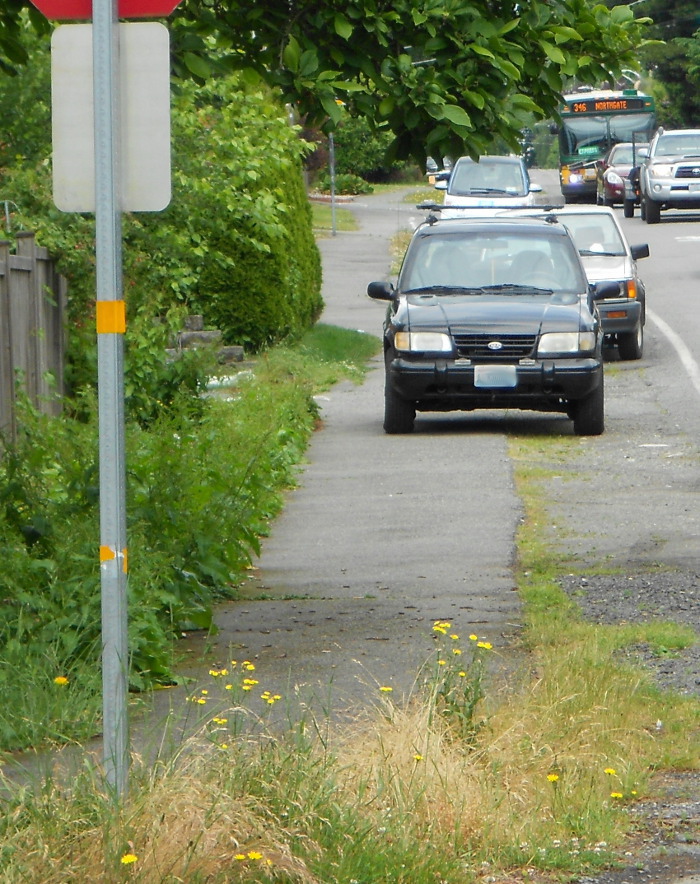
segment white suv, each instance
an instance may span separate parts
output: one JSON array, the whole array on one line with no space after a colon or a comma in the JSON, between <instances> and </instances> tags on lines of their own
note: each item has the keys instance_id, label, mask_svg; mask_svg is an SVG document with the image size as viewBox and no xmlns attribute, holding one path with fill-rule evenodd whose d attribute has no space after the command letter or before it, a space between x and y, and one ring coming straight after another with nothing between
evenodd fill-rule
<instances>
[{"instance_id":1,"label":"white suv","mask_svg":"<svg viewBox=\"0 0 700 884\"><path fill-rule=\"evenodd\" d=\"M642 160L640 171L640 206L642 218L649 224L659 223L661 209L680 209L687 208L700 210L700 129L666 130L660 128L651 141L647 156Z\"/></svg>"}]
</instances>

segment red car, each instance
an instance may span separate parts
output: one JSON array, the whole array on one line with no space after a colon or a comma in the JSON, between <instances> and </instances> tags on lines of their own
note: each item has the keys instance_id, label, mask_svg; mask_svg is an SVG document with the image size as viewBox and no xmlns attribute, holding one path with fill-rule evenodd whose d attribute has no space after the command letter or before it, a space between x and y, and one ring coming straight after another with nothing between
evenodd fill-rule
<instances>
[{"instance_id":1,"label":"red car","mask_svg":"<svg viewBox=\"0 0 700 884\"><path fill-rule=\"evenodd\" d=\"M598 205L612 206L616 204L622 204L624 200L624 182L633 167L639 165L640 160L638 153L640 148L649 146L645 144L635 144L623 142L615 145L611 148L603 159L598 161L596 165L597 177L597 188L596 201Z\"/></svg>"}]
</instances>

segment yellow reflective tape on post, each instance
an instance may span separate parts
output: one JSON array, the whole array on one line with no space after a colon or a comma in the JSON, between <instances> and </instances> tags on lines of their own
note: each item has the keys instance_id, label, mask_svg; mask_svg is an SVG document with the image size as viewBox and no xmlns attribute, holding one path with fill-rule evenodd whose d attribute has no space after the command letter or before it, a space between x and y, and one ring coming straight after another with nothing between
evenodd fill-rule
<instances>
[{"instance_id":1,"label":"yellow reflective tape on post","mask_svg":"<svg viewBox=\"0 0 700 884\"><path fill-rule=\"evenodd\" d=\"M100 546L99 553L100 563L103 564L107 562L112 561L117 558L121 558L122 562L122 569L123 573L128 573L128 551L126 547L118 554L112 547L106 546Z\"/></svg>"},{"instance_id":2,"label":"yellow reflective tape on post","mask_svg":"<svg viewBox=\"0 0 700 884\"><path fill-rule=\"evenodd\" d=\"M96 318L97 334L104 334L112 333L117 334L123 334L126 330L126 321L125 302L122 300L116 300L102 301L98 300L96 303Z\"/></svg>"}]
</instances>

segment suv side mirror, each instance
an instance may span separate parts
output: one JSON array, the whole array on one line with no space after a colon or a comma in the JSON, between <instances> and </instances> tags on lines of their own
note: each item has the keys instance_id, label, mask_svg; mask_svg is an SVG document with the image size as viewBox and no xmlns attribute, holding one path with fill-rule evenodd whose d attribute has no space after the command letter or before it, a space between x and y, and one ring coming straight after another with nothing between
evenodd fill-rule
<instances>
[{"instance_id":1,"label":"suv side mirror","mask_svg":"<svg viewBox=\"0 0 700 884\"><path fill-rule=\"evenodd\" d=\"M390 301L394 299L395 295L395 289L392 283L385 281L375 281L368 284L367 291L368 296L373 299L378 300Z\"/></svg>"},{"instance_id":2,"label":"suv side mirror","mask_svg":"<svg viewBox=\"0 0 700 884\"><path fill-rule=\"evenodd\" d=\"M631 254L634 260L637 260L643 258L648 257L650 253L648 243L632 245L630 247Z\"/></svg>"}]
</instances>

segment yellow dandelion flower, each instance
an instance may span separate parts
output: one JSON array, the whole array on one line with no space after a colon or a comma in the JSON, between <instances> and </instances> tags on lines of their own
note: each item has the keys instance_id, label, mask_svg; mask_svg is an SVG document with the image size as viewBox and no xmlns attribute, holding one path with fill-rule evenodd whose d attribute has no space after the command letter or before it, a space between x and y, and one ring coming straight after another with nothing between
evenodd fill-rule
<instances>
[{"instance_id":1,"label":"yellow dandelion flower","mask_svg":"<svg viewBox=\"0 0 700 884\"><path fill-rule=\"evenodd\" d=\"M465 671L461 671L458 673L459 677L463 678L466 677L466 673Z\"/></svg>"},{"instance_id":2,"label":"yellow dandelion flower","mask_svg":"<svg viewBox=\"0 0 700 884\"><path fill-rule=\"evenodd\" d=\"M243 691L250 691L252 690L252 686L250 685L243 685L242 688Z\"/></svg>"},{"instance_id":3,"label":"yellow dandelion flower","mask_svg":"<svg viewBox=\"0 0 700 884\"><path fill-rule=\"evenodd\" d=\"M455 655L458 656L462 654L462 653L461 649L457 648L454 648L452 652L454 656Z\"/></svg>"},{"instance_id":4,"label":"yellow dandelion flower","mask_svg":"<svg viewBox=\"0 0 700 884\"><path fill-rule=\"evenodd\" d=\"M492 649L492 645L490 642L480 641L478 642L477 643L477 647L485 649Z\"/></svg>"},{"instance_id":5,"label":"yellow dandelion flower","mask_svg":"<svg viewBox=\"0 0 700 884\"><path fill-rule=\"evenodd\" d=\"M256 667L255 666L255 665L251 663L246 661L243 665L244 665L244 668L248 671L254 671Z\"/></svg>"},{"instance_id":6,"label":"yellow dandelion flower","mask_svg":"<svg viewBox=\"0 0 700 884\"><path fill-rule=\"evenodd\" d=\"M202 705L206 704L207 700L205 697L200 697L196 699L196 702L201 705Z\"/></svg>"},{"instance_id":7,"label":"yellow dandelion flower","mask_svg":"<svg viewBox=\"0 0 700 884\"><path fill-rule=\"evenodd\" d=\"M205 696L209 693L207 689L202 689L201 692L201 694Z\"/></svg>"},{"instance_id":8,"label":"yellow dandelion flower","mask_svg":"<svg viewBox=\"0 0 700 884\"><path fill-rule=\"evenodd\" d=\"M280 695L273 695L273 699L277 701L278 700L282 699L282 696Z\"/></svg>"},{"instance_id":9,"label":"yellow dandelion flower","mask_svg":"<svg viewBox=\"0 0 700 884\"><path fill-rule=\"evenodd\" d=\"M381 692L389 693L393 691L393 688L389 686L381 686L380 689Z\"/></svg>"},{"instance_id":10,"label":"yellow dandelion flower","mask_svg":"<svg viewBox=\"0 0 700 884\"><path fill-rule=\"evenodd\" d=\"M220 676L224 676L228 675L228 671L226 668L219 670L219 674Z\"/></svg>"},{"instance_id":11,"label":"yellow dandelion flower","mask_svg":"<svg viewBox=\"0 0 700 884\"><path fill-rule=\"evenodd\" d=\"M246 859L247 858L245 854L234 854L234 859L238 861L245 861Z\"/></svg>"},{"instance_id":12,"label":"yellow dandelion flower","mask_svg":"<svg viewBox=\"0 0 700 884\"><path fill-rule=\"evenodd\" d=\"M230 662L232 667L234 667L234 669L237 665L237 661L235 660L231 660Z\"/></svg>"},{"instance_id":13,"label":"yellow dandelion flower","mask_svg":"<svg viewBox=\"0 0 700 884\"><path fill-rule=\"evenodd\" d=\"M222 743L219 748L222 750L224 750L228 749L228 744L226 743Z\"/></svg>"},{"instance_id":14,"label":"yellow dandelion flower","mask_svg":"<svg viewBox=\"0 0 700 884\"><path fill-rule=\"evenodd\" d=\"M233 685L229 683L225 685L225 690L227 690L229 691L233 689Z\"/></svg>"},{"instance_id":15,"label":"yellow dandelion flower","mask_svg":"<svg viewBox=\"0 0 700 884\"><path fill-rule=\"evenodd\" d=\"M253 860L258 860L262 859L263 854L258 851L250 850L247 855L248 859Z\"/></svg>"},{"instance_id":16,"label":"yellow dandelion flower","mask_svg":"<svg viewBox=\"0 0 700 884\"><path fill-rule=\"evenodd\" d=\"M445 666L446 664L446 660L442 659L440 659L437 661L439 666Z\"/></svg>"},{"instance_id":17,"label":"yellow dandelion flower","mask_svg":"<svg viewBox=\"0 0 700 884\"><path fill-rule=\"evenodd\" d=\"M623 795L622 793L618 792L610 792L610 797L614 799L622 799Z\"/></svg>"},{"instance_id":18,"label":"yellow dandelion flower","mask_svg":"<svg viewBox=\"0 0 700 884\"><path fill-rule=\"evenodd\" d=\"M253 686L258 684L259 680L247 678L243 680L243 684L246 685Z\"/></svg>"},{"instance_id":19,"label":"yellow dandelion flower","mask_svg":"<svg viewBox=\"0 0 700 884\"><path fill-rule=\"evenodd\" d=\"M445 628L440 625L437 624L433 626L433 631L434 631L440 634L445 635L447 632Z\"/></svg>"},{"instance_id":20,"label":"yellow dandelion flower","mask_svg":"<svg viewBox=\"0 0 700 884\"><path fill-rule=\"evenodd\" d=\"M471 634L470 633L469 638L472 641L476 641L478 640L478 636L475 634Z\"/></svg>"},{"instance_id":21,"label":"yellow dandelion flower","mask_svg":"<svg viewBox=\"0 0 700 884\"><path fill-rule=\"evenodd\" d=\"M211 669L210 668L209 673L212 677L217 677L221 674L219 670Z\"/></svg>"},{"instance_id":22,"label":"yellow dandelion flower","mask_svg":"<svg viewBox=\"0 0 700 884\"><path fill-rule=\"evenodd\" d=\"M547 775L547 777L548 781L553 783L558 781L559 779L559 775L555 773L551 773Z\"/></svg>"},{"instance_id":23,"label":"yellow dandelion flower","mask_svg":"<svg viewBox=\"0 0 700 884\"><path fill-rule=\"evenodd\" d=\"M67 677L63 676L57 676L54 680L54 684L55 684L59 686L64 686L68 684L69 683L69 679Z\"/></svg>"},{"instance_id":24,"label":"yellow dandelion flower","mask_svg":"<svg viewBox=\"0 0 700 884\"><path fill-rule=\"evenodd\" d=\"M604 770L604 774L605 773L612 776L616 775L616 770L613 768L609 767Z\"/></svg>"},{"instance_id":25,"label":"yellow dandelion flower","mask_svg":"<svg viewBox=\"0 0 700 884\"><path fill-rule=\"evenodd\" d=\"M422 755L417 753L417 754L414 755L414 760L417 762L424 760Z\"/></svg>"},{"instance_id":26,"label":"yellow dandelion flower","mask_svg":"<svg viewBox=\"0 0 700 884\"><path fill-rule=\"evenodd\" d=\"M451 634L450 637L451 639L456 641L457 640L459 639L459 635L457 634Z\"/></svg>"},{"instance_id":27,"label":"yellow dandelion flower","mask_svg":"<svg viewBox=\"0 0 700 884\"><path fill-rule=\"evenodd\" d=\"M138 861L138 857L132 853L125 853L121 858L120 862L125 865L133 864Z\"/></svg>"}]
</instances>

